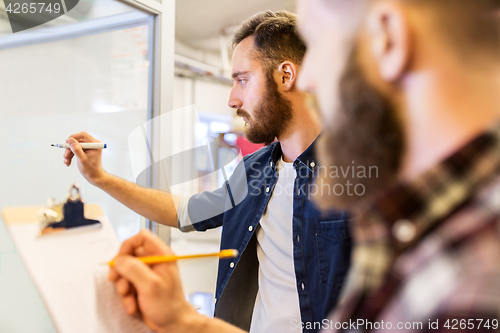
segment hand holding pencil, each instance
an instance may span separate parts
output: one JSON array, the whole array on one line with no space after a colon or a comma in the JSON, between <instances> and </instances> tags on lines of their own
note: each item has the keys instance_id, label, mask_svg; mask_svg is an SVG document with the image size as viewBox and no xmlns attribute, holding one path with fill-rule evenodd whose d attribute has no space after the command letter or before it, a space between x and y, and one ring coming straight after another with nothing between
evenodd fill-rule
<instances>
[{"instance_id":1,"label":"hand holding pencil","mask_svg":"<svg viewBox=\"0 0 500 333\"><path fill-rule=\"evenodd\" d=\"M131 315L138 313L149 327L155 331L170 332L175 332L179 323L196 323L202 321L206 318L195 311L191 304L186 300L181 283L177 264L173 262L165 262L166 256L171 260L177 258L171 249L157 237L147 230L142 230L139 234L123 242L120 251L113 261L109 274L109 279L115 284L115 288L121 299L127 313ZM138 257L150 257L155 255L157 260L162 262L149 266Z\"/></svg>"}]
</instances>

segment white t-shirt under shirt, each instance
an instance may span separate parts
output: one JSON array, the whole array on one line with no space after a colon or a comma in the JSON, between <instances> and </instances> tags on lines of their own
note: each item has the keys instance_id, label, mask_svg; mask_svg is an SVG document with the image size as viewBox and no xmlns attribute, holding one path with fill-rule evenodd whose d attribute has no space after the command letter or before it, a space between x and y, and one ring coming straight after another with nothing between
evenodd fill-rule
<instances>
[{"instance_id":1,"label":"white t-shirt under shirt","mask_svg":"<svg viewBox=\"0 0 500 333\"><path fill-rule=\"evenodd\" d=\"M291 326L290 322L294 319L296 323L301 321L293 258L293 240L292 231L294 182L296 177L296 172L292 163L286 163L281 159L276 165L278 172L278 180L265 212L261 218L260 225L256 231L257 241L257 254L259 262L259 272L258 277L259 289L255 303L250 330L250 333L285 332L299 332Z\"/></svg>"}]
</instances>

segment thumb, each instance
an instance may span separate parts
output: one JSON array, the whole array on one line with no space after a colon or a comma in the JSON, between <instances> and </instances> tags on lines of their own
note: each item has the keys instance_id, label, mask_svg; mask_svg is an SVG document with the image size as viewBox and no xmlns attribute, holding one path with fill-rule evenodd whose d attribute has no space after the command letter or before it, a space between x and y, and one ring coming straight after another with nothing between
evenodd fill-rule
<instances>
[{"instance_id":1,"label":"thumb","mask_svg":"<svg viewBox=\"0 0 500 333\"><path fill-rule=\"evenodd\" d=\"M115 259L115 263L114 267L119 274L124 278L134 285L134 286L139 292L148 285L155 282L159 279L158 275L151 270L148 266L134 257L126 255L120 255Z\"/></svg>"},{"instance_id":2,"label":"thumb","mask_svg":"<svg viewBox=\"0 0 500 333\"><path fill-rule=\"evenodd\" d=\"M69 146L74 155L75 155L81 160L82 160L86 159L86 155L82 148L82 147L79 142L75 139L73 138L69 138L68 141Z\"/></svg>"}]
</instances>

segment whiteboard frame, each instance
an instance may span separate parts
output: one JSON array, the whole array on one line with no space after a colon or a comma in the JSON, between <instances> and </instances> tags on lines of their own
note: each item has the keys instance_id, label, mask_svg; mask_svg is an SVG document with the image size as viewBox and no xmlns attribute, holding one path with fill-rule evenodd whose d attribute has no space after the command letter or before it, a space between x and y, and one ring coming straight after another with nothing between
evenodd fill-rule
<instances>
[{"instance_id":1,"label":"whiteboard frame","mask_svg":"<svg viewBox=\"0 0 500 333\"><path fill-rule=\"evenodd\" d=\"M155 17L139 11L135 11L112 16L110 17L104 17L87 21L80 22L75 24L47 28L43 29L44 34L37 34L37 30L33 33L16 35L13 34L0 38L0 50L50 42L80 37L106 31L107 32L147 24ZM150 38L152 49L154 49L154 41ZM154 27L149 26L152 32L151 35L154 35Z\"/></svg>"},{"instance_id":2,"label":"whiteboard frame","mask_svg":"<svg viewBox=\"0 0 500 333\"><path fill-rule=\"evenodd\" d=\"M175 57L175 0L162 0L161 3L154 0L117 0L148 14L154 15L154 42L153 81L151 119L173 110L173 88ZM148 220L147 226L163 240L170 245L170 228ZM162 175L158 167L153 162L150 177L150 188L160 189L160 183L168 184ZM150 130L152 141L152 149L159 153L161 144L160 139L160 130L158 122L149 122L154 125Z\"/></svg>"},{"instance_id":3,"label":"whiteboard frame","mask_svg":"<svg viewBox=\"0 0 500 333\"><path fill-rule=\"evenodd\" d=\"M152 100L148 117L152 119L173 110L173 89L175 58L175 0L164 0L160 3L154 0L116 0L152 16L154 19L150 31L153 35L150 39L153 43L152 48L153 52L152 59L151 83ZM74 33L62 33L60 31L49 37L43 37L26 35L24 39L4 37L0 45L0 49L45 42L67 38L68 34L74 37ZM159 190L161 185L168 183L156 164L152 163L148 176L149 182L148 186ZM170 245L170 228L148 220L145 225ZM160 129L157 122L150 122L154 127L149 129L151 136L151 146L154 151L153 156L160 156ZM91 28L86 28L83 34L94 33L107 27L102 22ZM109 25L117 29L122 27L120 23L110 22ZM133 20L126 24L134 24ZM55 31L60 29L54 27Z\"/></svg>"}]
</instances>

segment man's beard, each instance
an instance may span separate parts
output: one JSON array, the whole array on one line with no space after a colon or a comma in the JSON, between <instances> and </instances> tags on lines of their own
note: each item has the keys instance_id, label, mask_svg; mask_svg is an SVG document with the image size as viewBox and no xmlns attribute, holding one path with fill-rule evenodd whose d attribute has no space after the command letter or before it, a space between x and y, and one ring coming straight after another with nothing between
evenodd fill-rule
<instances>
[{"instance_id":1,"label":"man's beard","mask_svg":"<svg viewBox=\"0 0 500 333\"><path fill-rule=\"evenodd\" d=\"M336 208L354 208L394 182L402 162L405 141L403 130L395 110L386 98L367 82L361 70L352 56L340 81L340 109L336 114L333 122L325 123L325 128L317 146L318 151L324 170L320 168L316 182L318 195L314 198L321 208L325 210ZM329 112L335 110L323 110Z\"/></svg>"},{"instance_id":2,"label":"man's beard","mask_svg":"<svg viewBox=\"0 0 500 333\"><path fill-rule=\"evenodd\" d=\"M277 85L274 81L272 75L268 75L266 86L266 93L254 110L252 118L244 109L237 109L237 115L246 118L248 123L245 132L247 139L253 143L264 143L266 146L272 143L276 137L279 137L285 133L292 118L292 107L290 101L285 98L279 93Z\"/></svg>"}]
</instances>

